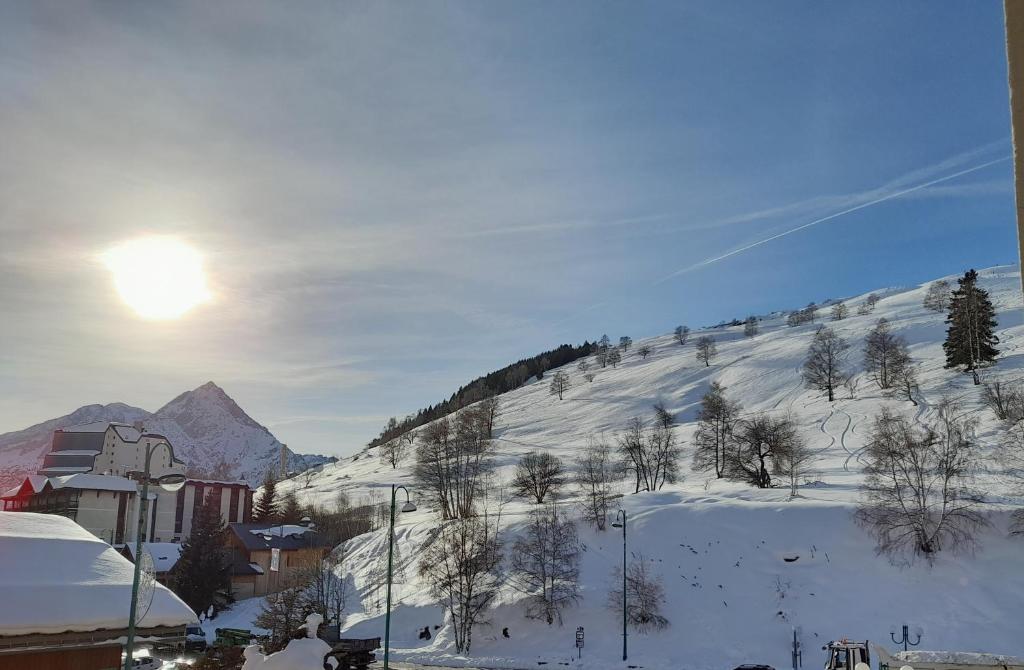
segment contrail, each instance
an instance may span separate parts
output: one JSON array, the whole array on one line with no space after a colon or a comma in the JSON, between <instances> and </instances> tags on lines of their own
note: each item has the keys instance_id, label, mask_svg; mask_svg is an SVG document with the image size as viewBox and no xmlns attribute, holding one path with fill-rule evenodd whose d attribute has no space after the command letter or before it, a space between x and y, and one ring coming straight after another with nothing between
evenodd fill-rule
<instances>
[{"instance_id":1,"label":"contrail","mask_svg":"<svg viewBox=\"0 0 1024 670\"><path fill-rule=\"evenodd\" d=\"M749 244L712 258L704 260L676 271L657 281L652 285L658 285L678 276L720 261L791 234L850 213L944 182L985 168L1004 161L1010 160L1011 156L1006 156L932 180L928 181L846 209L823 217Z\"/></svg>"}]
</instances>

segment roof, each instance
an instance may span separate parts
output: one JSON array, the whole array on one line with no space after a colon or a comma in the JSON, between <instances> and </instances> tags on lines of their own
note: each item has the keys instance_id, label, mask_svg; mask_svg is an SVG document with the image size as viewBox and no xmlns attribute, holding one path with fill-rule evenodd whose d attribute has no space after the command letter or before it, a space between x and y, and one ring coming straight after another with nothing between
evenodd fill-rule
<instances>
[{"instance_id":1,"label":"roof","mask_svg":"<svg viewBox=\"0 0 1024 670\"><path fill-rule=\"evenodd\" d=\"M316 532L299 526L278 526L271 528L265 523L229 523L229 529L247 550L251 551L268 550L272 548L276 548L286 551L290 551L315 547L330 547ZM302 533L288 532L297 528L302 529Z\"/></svg>"},{"instance_id":2,"label":"roof","mask_svg":"<svg viewBox=\"0 0 1024 670\"><path fill-rule=\"evenodd\" d=\"M135 482L124 477L83 473L73 474L50 478L50 485L55 489L67 488L72 489L137 492L138 488Z\"/></svg>"},{"instance_id":3,"label":"roof","mask_svg":"<svg viewBox=\"0 0 1024 670\"><path fill-rule=\"evenodd\" d=\"M253 562L249 562L237 554L233 557L231 571L232 576L257 575L265 574L263 568L258 564Z\"/></svg>"},{"instance_id":4,"label":"roof","mask_svg":"<svg viewBox=\"0 0 1024 670\"><path fill-rule=\"evenodd\" d=\"M231 481L214 480L191 478L191 477L187 479L186 484L220 485L227 486L245 486L253 491L253 487L243 480Z\"/></svg>"},{"instance_id":5,"label":"roof","mask_svg":"<svg viewBox=\"0 0 1024 670\"><path fill-rule=\"evenodd\" d=\"M160 573L165 573L170 571L176 564L180 558L183 545L179 543L161 542L144 542L143 545L144 550L148 551L152 558L155 572ZM134 543L129 543L124 546L123 552L129 559L133 559L135 548Z\"/></svg>"},{"instance_id":6,"label":"roof","mask_svg":"<svg viewBox=\"0 0 1024 670\"><path fill-rule=\"evenodd\" d=\"M22 512L0 512L0 537L6 569L0 572L0 591L4 596L0 614L0 636L92 631L105 629L118 630L127 627L134 566L114 549L69 519L60 516ZM197 621L195 613L166 587L156 583L150 608L140 625L144 628L163 626L183 626Z\"/></svg>"}]
</instances>

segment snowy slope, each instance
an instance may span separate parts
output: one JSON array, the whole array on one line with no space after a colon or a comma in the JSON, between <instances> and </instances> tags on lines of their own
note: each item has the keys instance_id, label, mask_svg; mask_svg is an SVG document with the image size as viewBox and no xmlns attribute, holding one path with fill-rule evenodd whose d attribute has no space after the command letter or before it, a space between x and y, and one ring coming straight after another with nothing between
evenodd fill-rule
<instances>
[{"instance_id":1,"label":"snowy slope","mask_svg":"<svg viewBox=\"0 0 1024 670\"><path fill-rule=\"evenodd\" d=\"M107 405L89 405L62 417L41 423L24 430L0 435L0 489L14 485L27 474L35 473L49 449L53 430L100 421L131 422L143 420L147 430L165 435L174 447L176 456L187 463L192 471L210 478L225 479L245 478L248 482L259 483L267 469L278 467L282 445L270 431L252 419L216 384L209 382L175 398L154 413L119 403ZM297 455L289 450L289 469L302 470L325 461L326 457Z\"/></svg>"},{"instance_id":2,"label":"snowy slope","mask_svg":"<svg viewBox=\"0 0 1024 670\"><path fill-rule=\"evenodd\" d=\"M1000 425L982 404L969 376L943 370L944 316L922 309L925 287L885 289L873 315L854 315L865 295L848 300L852 317L830 325L855 346L849 360L859 371L863 336L880 316L889 319L895 332L905 337L921 367L921 407L881 396L861 371L853 399L844 392L832 405L819 393L803 389L799 371L816 324L789 328L780 314L764 319L758 337L745 339L739 326L692 332L690 344L679 346L669 335L636 341L617 369L598 370L596 380L587 384L573 364L565 367L573 383L563 402L549 395L546 379L503 395L496 445L499 477L508 479L519 455L538 447L571 461L592 435L613 439L633 416L650 419L652 404L661 400L683 424L675 430L688 446L683 470L686 481L658 492L627 495L622 501L630 516L630 548L642 549L665 580L669 631L631 637L630 661L646 667L722 668L743 662L765 662L788 668L792 626L803 627L807 664L820 662L820 645L835 637L886 640L890 626L907 622L924 625L926 647L1021 655L1024 651L1020 620L1024 597L1023 542L1006 539L1007 505L1020 505L993 481L981 482L993 499L993 528L983 536L977 557L942 555L931 569L922 563L898 568L875 556L871 539L851 521L871 417L886 405L915 419L927 418L943 394L960 399L981 421L978 439L991 446ZM436 523L428 498L420 496L420 511L401 516L398 533L408 583L398 586L401 604L391 626L397 659L519 668L568 660L577 625L586 626L586 664L622 667L620 625L604 607L612 568L621 561L621 535L579 529L586 546L582 569L583 603L565 615L565 626L551 628L525 619L515 593L509 591L491 618L493 626L477 632L471 659L455 660L446 627L425 644L414 634L425 625L443 624L443 617L416 576L415 559ZM746 410L791 414L819 458L800 498L789 502L787 489L757 490L689 471L689 445L699 401L712 381L721 381ZM382 496L392 482L412 485L409 461L394 471L380 463L375 448L328 466L305 489L303 480L284 483L308 501L330 502L340 489L357 499ZM1024 358L1020 274L1014 266L982 271L981 285L990 292L998 311L1001 356L992 376L1024 377ZM362 592L362 608L348 619L353 636L381 635L384 621L367 586L387 537L378 531L352 540L349 567ZM715 336L719 353L708 369L696 361L692 341L704 333ZM516 500L503 509L503 525L512 541L531 505ZM645 361L634 352L644 343L654 350ZM499 636L504 626L511 628L511 640Z\"/></svg>"}]
</instances>

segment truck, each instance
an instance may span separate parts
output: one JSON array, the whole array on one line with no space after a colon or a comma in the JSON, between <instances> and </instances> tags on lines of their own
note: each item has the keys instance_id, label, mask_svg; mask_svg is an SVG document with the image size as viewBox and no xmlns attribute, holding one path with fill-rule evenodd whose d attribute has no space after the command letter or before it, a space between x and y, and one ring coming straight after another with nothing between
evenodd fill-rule
<instances>
[{"instance_id":1,"label":"truck","mask_svg":"<svg viewBox=\"0 0 1024 670\"><path fill-rule=\"evenodd\" d=\"M1024 670L1024 659L987 653L943 651L906 651L891 653L883 646L865 641L851 641L846 638L828 643L822 648L828 652L824 670L866 670L860 664L871 668L871 648L873 647L878 659L878 670Z\"/></svg>"},{"instance_id":2,"label":"truck","mask_svg":"<svg viewBox=\"0 0 1024 670\"><path fill-rule=\"evenodd\" d=\"M332 648L327 657L334 658L338 661L337 670L366 670L375 659L374 651L380 647L381 639L377 638L357 639L342 638L332 643Z\"/></svg>"}]
</instances>

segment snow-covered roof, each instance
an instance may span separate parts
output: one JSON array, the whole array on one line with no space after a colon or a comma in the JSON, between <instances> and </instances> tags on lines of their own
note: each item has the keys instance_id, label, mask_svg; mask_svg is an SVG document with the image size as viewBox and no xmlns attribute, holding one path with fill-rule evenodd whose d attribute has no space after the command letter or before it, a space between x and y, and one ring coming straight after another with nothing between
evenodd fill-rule
<instances>
[{"instance_id":1,"label":"snow-covered roof","mask_svg":"<svg viewBox=\"0 0 1024 670\"><path fill-rule=\"evenodd\" d=\"M170 571L180 558L183 545L179 543L161 542L143 542L143 548L150 553L153 560L154 568L155 572L162 573ZM134 555L135 546L134 543L130 543L125 546L129 556Z\"/></svg>"},{"instance_id":2,"label":"snow-covered roof","mask_svg":"<svg viewBox=\"0 0 1024 670\"><path fill-rule=\"evenodd\" d=\"M309 532L313 529L304 526L292 524L285 524L285 525L263 528L251 529L249 532L255 535L262 535L282 537L292 535L300 535L304 533Z\"/></svg>"},{"instance_id":3,"label":"snow-covered roof","mask_svg":"<svg viewBox=\"0 0 1024 670\"><path fill-rule=\"evenodd\" d=\"M44 469L43 471L47 473L86 473L91 470L91 466L52 466Z\"/></svg>"},{"instance_id":4,"label":"snow-covered roof","mask_svg":"<svg viewBox=\"0 0 1024 670\"><path fill-rule=\"evenodd\" d=\"M82 473L77 474L67 475L50 478L50 482L54 489L60 489L64 488L90 490L122 491L137 492L137 486L135 482L127 478L109 475L101 475Z\"/></svg>"},{"instance_id":5,"label":"snow-covered roof","mask_svg":"<svg viewBox=\"0 0 1024 670\"><path fill-rule=\"evenodd\" d=\"M254 488L243 480L232 481L214 480L204 479L188 478L187 484L221 485L228 486L233 486L244 485L251 489Z\"/></svg>"},{"instance_id":6,"label":"snow-covered roof","mask_svg":"<svg viewBox=\"0 0 1024 670\"><path fill-rule=\"evenodd\" d=\"M110 422L104 421L98 421L85 424L64 427L64 428L59 429L64 432L74 432L78 433L91 432L105 432L110 425Z\"/></svg>"},{"instance_id":7,"label":"snow-covered roof","mask_svg":"<svg viewBox=\"0 0 1024 670\"><path fill-rule=\"evenodd\" d=\"M55 633L106 629L119 630L127 627L134 566L114 549L69 519L60 516L22 512L0 512L0 539L5 569L0 572L0 591L3 595L3 603L0 607L0 636ZM181 626L195 622L197 618L190 608L166 587L156 583L149 612L139 623L140 627Z\"/></svg>"}]
</instances>

